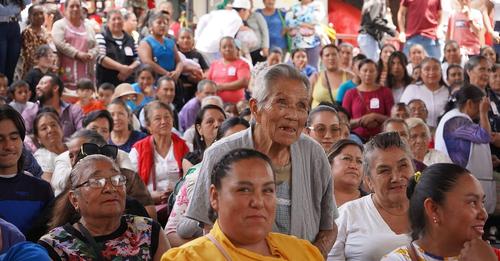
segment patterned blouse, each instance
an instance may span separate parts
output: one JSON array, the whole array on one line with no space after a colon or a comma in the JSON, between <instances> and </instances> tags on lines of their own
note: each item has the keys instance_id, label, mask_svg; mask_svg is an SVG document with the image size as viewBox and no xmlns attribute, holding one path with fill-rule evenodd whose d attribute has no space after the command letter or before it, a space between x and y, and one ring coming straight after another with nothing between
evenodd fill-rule
<instances>
[{"instance_id":1,"label":"patterned blouse","mask_svg":"<svg viewBox=\"0 0 500 261\"><path fill-rule=\"evenodd\" d=\"M26 73L35 65L35 53L39 46L46 44L48 44L49 35L42 26L41 30L38 34L33 31L32 27L28 26L22 33L21 38L22 36L21 58L22 56L23 62L22 71L20 75L22 79Z\"/></svg>"},{"instance_id":2,"label":"patterned blouse","mask_svg":"<svg viewBox=\"0 0 500 261\"><path fill-rule=\"evenodd\" d=\"M101 249L101 254L105 260L113 260L117 261L124 260L152 260L158 247L160 225L156 222L149 218L129 215L124 215L121 219L120 227L115 231L108 235L95 237L94 239ZM84 236L70 224L53 229L39 240L39 244L46 248L50 256L54 260L95 260L96 258L94 253Z\"/></svg>"},{"instance_id":3,"label":"patterned blouse","mask_svg":"<svg viewBox=\"0 0 500 261\"><path fill-rule=\"evenodd\" d=\"M410 254L409 246L403 246L396 249L390 253L382 257L381 261L412 261ZM418 261L458 261L458 257L442 257L436 256L426 252L419 246L414 242L412 242L415 250L416 257Z\"/></svg>"}]
</instances>

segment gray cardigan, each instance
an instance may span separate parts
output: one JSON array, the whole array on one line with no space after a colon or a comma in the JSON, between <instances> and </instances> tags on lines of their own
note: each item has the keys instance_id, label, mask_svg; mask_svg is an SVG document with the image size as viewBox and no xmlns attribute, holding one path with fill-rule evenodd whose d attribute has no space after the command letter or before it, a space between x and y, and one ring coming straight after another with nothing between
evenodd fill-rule
<instances>
[{"instance_id":1,"label":"gray cardigan","mask_svg":"<svg viewBox=\"0 0 500 261\"><path fill-rule=\"evenodd\" d=\"M264 48L269 48L270 41L269 37L269 33L267 24L262 14L258 12L252 12L247 21L247 25L254 31L260 44L259 44L258 48L253 50L248 50L251 52Z\"/></svg>"},{"instance_id":2,"label":"gray cardigan","mask_svg":"<svg viewBox=\"0 0 500 261\"><path fill-rule=\"evenodd\" d=\"M339 216L333 195L333 181L327 157L322 147L308 136L302 134L296 142L291 145L292 178L291 195L291 235L313 242L320 230L333 230L334 219ZM205 151L199 175L195 186L192 199L186 213L186 217L208 224L212 224L208 217L210 205L209 200L210 174L215 164L228 152L237 148L254 148L252 133L252 127L225 138L215 143ZM276 225L272 229L278 233Z\"/></svg>"}]
</instances>

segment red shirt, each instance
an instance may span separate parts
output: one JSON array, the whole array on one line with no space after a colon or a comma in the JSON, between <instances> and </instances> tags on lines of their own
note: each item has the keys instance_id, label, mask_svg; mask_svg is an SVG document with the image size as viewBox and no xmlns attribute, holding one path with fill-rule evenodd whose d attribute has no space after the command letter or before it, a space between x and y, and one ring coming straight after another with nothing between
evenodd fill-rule
<instances>
[{"instance_id":1,"label":"red shirt","mask_svg":"<svg viewBox=\"0 0 500 261\"><path fill-rule=\"evenodd\" d=\"M374 91L367 92L359 91L357 88L349 89L344 97L342 105L351 115L353 119L357 119L369 113L373 112L389 116L392 107L394 103L392 92L388 87L381 87ZM362 138L367 139L379 133L381 130L380 126L372 129L368 129L361 127L356 128L352 130L354 132Z\"/></svg>"},{"instance_id":2,"label":"red shirt","mask_svg":"<svg viewBox=\"0 0 500 261\"><path fill-rule=\"evenodd\" d=\"M100 101L93 99L87 104L88 105L82 106L79 101L78 103L82 110L84 115L86 115L91 112L98 110L106 110L106 108L101 101Z\"/></svg>"},{"instance_id":3,"label":"red shirt","mask_svg":"<svg viewBox=\"0 0 500 261\"><path fill-rule=\"evenodd\" d=\"M406 21L406 37L409 38L412 36L419 34L432 39L435 40L437 39L436 34L437 27L439 23L439 14L441 10L440 0L402 0L401 5L407 8Z\"/></svg>"},{"instance_id":4,"label":"red shirt","mask_svg":"<svg viewBox=\"0 0 500 261\"><path fill-rule=\"evenodd\" d=\"M220 59L213 62L210 66L208 73L208 79L213 81L218 84L224 83L228 83L236 81L243 78L250 79L250 67L246 62L241 59L239 59L229 63L225 63L223 59ZM217 95L220 96L225 103L236 103L239 101L244 100L244 90L247 87L236 90L228 91L218 91Z\"/></svg>"},{"instance_id":5,"label":"red shirt","mask_svg":"<svg viewBox=\"0 0 500 261\"><path fill-rule=\"evenodd\" d=\"M481 45L478 35L474 34L471 30L471 22L465 14L461 12L454 12L449 16L448 30L450 35L450 39L457 41L460 47L465 50L467 55L475 55L479 54ZM474 13L472 20L473 19L476 24L482 24L482 16L480 12L474 8L469 11Z\"/></svg>"}]
</instances>

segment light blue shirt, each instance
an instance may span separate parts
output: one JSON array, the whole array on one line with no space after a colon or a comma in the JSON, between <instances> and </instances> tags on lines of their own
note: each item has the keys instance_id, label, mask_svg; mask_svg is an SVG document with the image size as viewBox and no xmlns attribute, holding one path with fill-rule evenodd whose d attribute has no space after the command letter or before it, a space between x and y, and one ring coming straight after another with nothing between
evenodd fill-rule
<instances>
[{"instance_id":1,"label":"light blue shirt","mask_svg":"<svg viewBox=\"0 0 500 261\"><path fill-rule=\"evenodd\" d=\"M19 5L13 3L12 0L2 0L0 3L4 1L8 2L8 4L6 5L0 4L0 17L11 16L19 16L21 11L21 9ZM23 0L24 6L26 6L30 4L31 2L31 0Z\"/></svg>"}]
</instances>

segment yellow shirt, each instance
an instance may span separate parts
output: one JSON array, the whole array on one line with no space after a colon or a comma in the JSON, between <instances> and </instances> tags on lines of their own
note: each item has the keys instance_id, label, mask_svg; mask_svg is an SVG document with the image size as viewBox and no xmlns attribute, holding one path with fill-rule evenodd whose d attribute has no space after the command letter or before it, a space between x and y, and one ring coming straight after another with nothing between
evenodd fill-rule
<instances>
[{"instance_id":1,"label":"yellow shirt","mask_svg":"<svg viewBox=\"0 0 500 261\"><path fill-rule=\"evenodd\" d=\"M325 86L323 85L323 81L321 75L324 75L324 73L320 73L316 82L313 89L312 98L312 103L311 108L313 109L318 106L321 102L325 102L334 103L339 89L338 87L333 90L332 89L332 94L330 97L330 93L328 89L329 88L331 88L329 86ZM344 71L342 74L342 83L343 83L348 80L347 73Z\"/></svg>"},{"instance_id":2,"label":"yellow shirt","mask_svg":"<svg viewBox=\"0 0 500 261\"><path fill-rule=\"evenodd\" d=\"M209 233L219 242L234 261L248 261L253 260L265 261L288 260L324 260L319 250L308 241L296 238L297 237L276 233L269 233L266 239L270 249L272 256L265 256L240 248L235 247L220 229L217 221ZM176 248L171 249L163 255L161 261L176 260L199 260L226 261L225 257L215 245L205 236L203 236Z\"/></svg>"}]
</instances>

